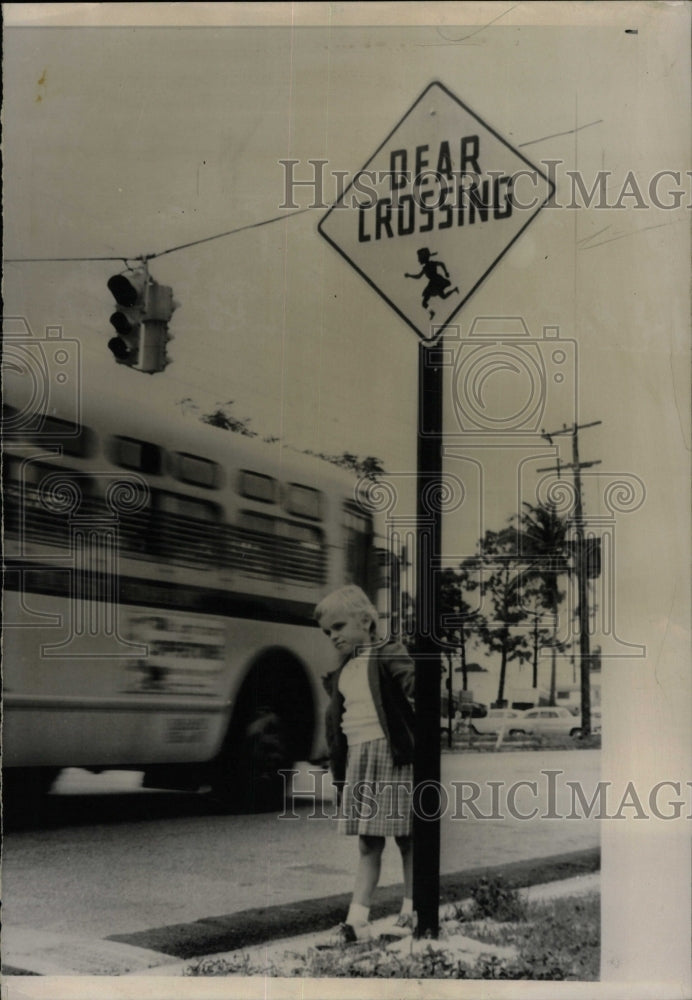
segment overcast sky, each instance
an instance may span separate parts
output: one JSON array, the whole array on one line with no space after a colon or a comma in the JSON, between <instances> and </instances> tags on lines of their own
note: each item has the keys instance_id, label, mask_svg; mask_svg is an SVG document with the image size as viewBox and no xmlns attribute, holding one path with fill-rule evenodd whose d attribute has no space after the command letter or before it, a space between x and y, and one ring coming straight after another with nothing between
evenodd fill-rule
<instances>
[{"instance_id":1,"label":"overcast sky","mask_svg":"<svg viewBox=\"0 0 692 1000\"><path fill-rule=\"evenodd\" d=\"M612 585L618 619L610 647L645 646L647 659L612 661L648 691L652 663L673 690L687 690L687 574L689 543L688 275L689 261L689 77L688 14L681 4L550 4L553 25L531 26L531 5L402 5L402 20L427 13L428 26L343 25L357 5L297 5L297 25L313 16L316 26L289 26L289 4L279 5L283 26L235 26L242 5L222 5L226 26L105 28L104 11L124 6L134 20L151 5L88 5L92 27L11 27L32 5L5 4L5 257L128 257L166 250L243 226L255 228L154 259L150 271L182 303L173 318L170 368L153 378L116 365L106 347L112 301L105 282L121 265L104 262L5 264L5 313L26 316L35 331L57 324L81 346L82 376L89 391L142 399L172 410L186 397L203 409L234 399L233 413L301 448L377 455L391 473L413 473L416 453L417 335L316 231L324 209L293 213L281 208L285 192L284 159L297 159L296 176L308 177L310 158L350 177L364 166L429 84L436 80L535 165L555 160L556 204L570 204L576 170L589 192L603 170L610 206L544 208L457 314L462 344L477 317L521 317L535 342L551 326L569 343L566 382L548 382L541 427L602 421L580 435L581 459L602 462L585 481L586 513L610 519L608 486L624 474L635 496L617 516L617 572ZM468 499L446 526L446 552L467 555L484 527L499 527L523 499L535 500L539 469L557 457L536 435L518 449L496 434L483 450L464 438L454 399L459 383L452 364L446 390L447 470L464 481ZM513 398L517 382L503 369L484 386L489 407ZM474 244L466 239L453 263L462 282L474 266ZM658 708L676 733L688 732L685 717L667 700ZM419 245L435 250L435 234L407 236L411 272ZM400 268L393 241L383 240L381 269ZM74 5L52 5L48 20L54 23ZM300 209L310 206L309 190L294 194ZM174 17L191 6L209 5L166 5ZM571 460L566 439L559 456Z\"/></svg>"}]
</instances>

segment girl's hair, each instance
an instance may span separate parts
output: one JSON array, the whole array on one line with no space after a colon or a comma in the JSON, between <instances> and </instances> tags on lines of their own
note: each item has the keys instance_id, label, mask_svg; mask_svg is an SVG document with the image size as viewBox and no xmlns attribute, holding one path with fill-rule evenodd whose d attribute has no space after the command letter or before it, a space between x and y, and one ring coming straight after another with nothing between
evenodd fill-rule
<instances>
[{"instance_id":1,"label":"girl's hair","mask_svg":"<svg viewBox=\"0 0 692 1000\"><path fill-rule=\"evenodd\" d=\"M348 585L330 593L317 606L313 615L319 623L323 616L329 613L340 612L350 615L367 615L370 619L370 628L371 632L375 631L379 617L377 610L362 589L355 585Z\"/></svg>"}]
</instances>

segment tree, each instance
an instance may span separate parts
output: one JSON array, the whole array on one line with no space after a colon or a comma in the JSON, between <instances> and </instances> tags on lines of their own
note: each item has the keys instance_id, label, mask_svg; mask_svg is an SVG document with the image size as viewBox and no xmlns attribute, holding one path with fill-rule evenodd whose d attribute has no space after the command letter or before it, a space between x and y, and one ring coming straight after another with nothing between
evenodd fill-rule
<instances>
[{"instance_id":1,"label":"tree","mask_svg":"<svg viewBox=\"0 0 692 1000\"><path fill-rule=\"evenodd\" d=\"M544 630L540 645L549 645L551 649L551 674L549 703L554 706L556 699L556 669L557 653L565 648L558 638L559 606L566 593L559 588L559 577L569 575L572 571L571 556L573 546L569 537L570 527L569 522L560 516L552 504L533 506L524 502L522 513L516 520L520 552L528 561L525 579L539 584L538 597L539 604L549 611L552 618L552 628L547 638ZM531 613L538 614L538 609ZM534 677L537 671L534 667Z\"/></svg>"},{"instance_id":2,"label":"tree","mask_svg":"<svg viewBox=\"0 0 692 1000\"><path fill-rule=\"evenodd\" d=\"M471 577L475 577L483 598L483 606L477 617L476 626L479 637L489 650L500 654L500 673L497 701L498 705L503 705L507 666L511 661L526 662L530 657L531 653L526 630L517 630L516 626L526 621L525 597L530 583L525 577L526 561L519 552L518 533L514 527L509 526L498 532L488 530L480 541L478 554L464 561L462 568Z\"/></svg>"},{"instance_id":3,"label":"tree","mask_svg":"<svg viewBox=\"0 0 692 1000\"><path fill-rule=\"evenodd\" d=\"M293 450L313 456L352 472L358 476L374 480L385 473L381 460L373 456L367 456L362 459L352 453L330 454L304 449L297 449L290 446ZM227 409L233 405L233 399L218 404L215 410L201 416L201 420L211 426L249 437L259 437L258 433L250 427L251 418L237 418ZM179 405L196 410L200 408L188 397L179 401ZM274 435L269 435L262 438L265 443L278 443L281 439Z\"/></svg>"},{"instance_id":4,"label":"tree","mask_svg":"<svg viewBox=\"0 0 692 1000\"><path fill-rule=\"evenodd\" d=\"M475 611L465 598L466 593L474 588L474 582L463 568L456 570L449 568L442 571L440 585L440 606L437 618L438 622L439 637L445 645L443 649L447 662L447 672L446 676L448 731L450 747L452 736L452 720L454 712L453 695L453 663L455 654L459 653L461 664L463 690L468 690L468 677L466 665L466 646L474 628Z\"/></svg>"},{"instance_id":5,"label":"tree","mask_svg":"<svg viewBox=\"0 0 692 1000\"><path fill-rule=\"evenodd\" d=\"M304 448L303 453L316 457L352 472L358 476L376 480L377 476L385 473L381 460L373 456L367 456L361 459L357 456L347 452L335 454L318 453Z\"/></svg>"},{"instance_id":6,"label":"tree","mask_svg":"<svg viewBox=\"0 0 692 1000\"><path fill-rule=\"evenodd\" d=\"M249 425L250 421L249 418L240 419L233 416L219 406L218 408L210 413L202 415L202 421L212 426L250 437L254 437L258 436L256 431L250 429ZM233 401L228 401L225 406L232 405Z\"/></svg>"},{"instance_id":7,"label":"tree","mask_svg":"<svg viewBox=\"0 0 692 1000\"><path fill-rule=\"evenodd\" d=\"M549 629L541 628L539 623L545 616L545 609L544 601L535 593L535 599L531 602L531 606L525 605L526 611L532 622L531 629L532 671L532 686L535 690L538 686L538 665L539 653L542 648L550 645L555 652L556 646L563 650L563 644L556 639L554 625ZM555 704L555 657L553 657L553 668L551 678L551 704Z\"/></svg>"},{"instance_id":8,"label":"tree","mask_svg":"<svg viewBox=\"0 0 692 1000\"><path fill-rule=\"evenodd\" d=\"M439 622L440 638L444 641L451 671L451 657L455 652L459 653L462 678L462 690L468 690L467 651L467 643L473 635L476 623L476 611L466 599L467 595L477 587L474 578L463 565L457 571L449 568L442 571L440 589L441 606L438 618Z\"/></svg>"}]
</instances>

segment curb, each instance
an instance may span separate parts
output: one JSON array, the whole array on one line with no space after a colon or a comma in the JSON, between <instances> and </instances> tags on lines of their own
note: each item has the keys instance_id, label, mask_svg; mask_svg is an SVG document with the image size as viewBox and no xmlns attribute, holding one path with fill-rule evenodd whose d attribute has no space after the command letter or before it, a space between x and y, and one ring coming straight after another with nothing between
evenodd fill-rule
<instances>
[{"instance_id":1,"label":"curb","mask_svg":"<svg viewBox=\"0 0 692 1000\"><path fill-rule=\"evenodd\" d=\"M131 945L183 960L239 950L288 937L296 937L329 929L342 920L352 897L349 893L263 908L253 908L223 916L205 918L191 923L170 925L139 932L109 936L106 940ZM480 868L440 876L440 905L469 896L471 887L482 878L500 877L515 888L522 888L542 883L555 882L600 870L600 848L586 850ZM371 911L372 920L377 920L397 913L401 903L401 886L380 887Z\"/></svg>"}]
</instances>

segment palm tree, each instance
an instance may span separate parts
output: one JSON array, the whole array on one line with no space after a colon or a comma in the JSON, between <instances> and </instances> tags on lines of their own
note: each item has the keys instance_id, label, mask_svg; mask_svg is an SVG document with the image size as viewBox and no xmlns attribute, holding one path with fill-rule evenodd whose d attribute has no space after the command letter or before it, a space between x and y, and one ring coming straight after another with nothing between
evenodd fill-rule
<instances>
[{"instance_id":1,"label":"palm tree","mask_svg":"<svg viewBox=\"0 0 692 1000\"><path fill-rule=\"evenodd\" d=\"M498 708L503 705L507 666L514 660L521 664L530 658L530 650L525 631L522 626L528 616L523 603L528 581L526 575L526 561L519 551L517 530L509 526L498 532L488 530L480 541L478 554L464 561L462 568L467 571L471 580L475 575L483 600L483 610L476 615L475 629L483 644L492 652L500 654L500 671L497 701Z\"/></svg>"},{"instance_id":2,"label":"palm tree","mask_svg":"<svg viewBox=\"0 0 692 1000\"><path fill-rule=\"evenodd\" d=\"M540 581L542 605L550 611L553 621L552 635L549 641L551 652L550 704L554 706L556 698L556 665L557 651L562 645L557 638L559 605L565 596L559 587L559 577L571 574L569 527L569 522L559 515L553 504L534 506L525 502L523 511L516 520L521 554L531 562L525 578Z\"/></svg>"},{"instance_id":3,"label":"palm tree","mask_svg":"<svg viewBox=\"0 0 692 1000\"><path fill-rule=\"evenodd\" d=\"M451 654L458 651L460 659L460 671L462 675L462 690L468 690L468 675L466 667L467 642L473 637L477 616L476 611L466 598L478 585L466 566L462 563L458 570L446 569L441 572L441 596L440 633Z\"/></svg>"}]
</instances>

